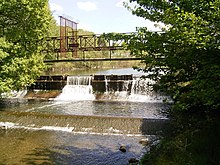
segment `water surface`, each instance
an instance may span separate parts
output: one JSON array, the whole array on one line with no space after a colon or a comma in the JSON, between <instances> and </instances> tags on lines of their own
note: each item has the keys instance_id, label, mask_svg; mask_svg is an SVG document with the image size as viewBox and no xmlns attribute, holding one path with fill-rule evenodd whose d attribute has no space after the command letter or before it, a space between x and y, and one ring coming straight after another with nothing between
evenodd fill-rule
<instances>
[{"instance_id":1,"label":"water surface","mask_svg":"<svg viewBox=\"0 0 220 165\"><path fill-rule=\"evenodd\" d=\"M0 130L0 164L5 164L9 165L14 164L41 164L72 165L114 165L126 165L129 159L134 157L139 159L145 151L144 147L139 144L141 137L137 137L115 136L85 135L71 133L67 132L53 131L37 131L18 129L10 129L8 130ZM119 149L120 145L125 145L127 149L127 153L122 153Z\"/></svg>"},{"instance_id":2,"label":"water surface","mask_svg":"<svg viewBox=\"0 0 220 165\"><path fill-rule=\"evenodd\" d=\"M107 91L106 96L99 100L92 97L87 97L90 99L83 99L86 94L92 95L90 87L89 92L81 92L82 86L75 88L75 85L70 94L68 87L64 94L64 100L60 99L56 99L52 101L34 101L20 100L18 104L11 103L5 106L0 106L0 164L43 164L90 165L127 165L130 158L140 159L143 154L149 150L149 148L139 143L141 139L148 138L151 143L158 139L157 133L161 132L164 124L167 120L165 113L169 106L161 101L161 98L152 97L136 94L128 99L127 95L122 95L124 98L114 97L110 96ZM127 69L112 70L96 73L99 74L140 74L129 68ZM122 145L126 146L127 151L123 153L118 149Z\"/></svg>"}]
</instances>

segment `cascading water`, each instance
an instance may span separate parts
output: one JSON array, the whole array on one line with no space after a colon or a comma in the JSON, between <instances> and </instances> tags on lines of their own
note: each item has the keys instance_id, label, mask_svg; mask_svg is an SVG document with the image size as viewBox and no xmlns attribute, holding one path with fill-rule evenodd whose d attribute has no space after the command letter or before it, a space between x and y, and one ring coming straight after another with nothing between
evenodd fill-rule
<instances>
[{"instance_id":1,"label":"cascading water","mask_svg":"<svg viewBox=\"0 0 220 165\"><path fill-rule=\"evenodd\" d=\"M149 102L154 102L163 101L163 98L161 97L155 92L154 91L152 86L155 82L149 79L143 79L139 77L135 77L134 79L133 77L132 83L131 92L128 98L129 101Z\"/></svg>"},{"instance_id":2,"label":"cascading water","mask_svg":"<svg viewBox=\"0 0 220 165\"><path fill-rule=\"evenodd\" d=\"M134 76L132 80L124 80L122 84L122 81L115 82L114 87L111 84L111 80L108 80L105 75L105 88L106 88L103 96L101 97L99 97L99 99L106 100L126 101L137 102L163 102L164 99L166 99L166 97L160 95L153 90L153 86L152 86L155 82L149 79L144 78L146 79L139 77L141 76L135 77Z\"/></svg>"},{"instance_id":3,"label":"cascading water","mask_svg":"<svg viewBox=\"0 0 220 165\"><path fill-rule=\"evenodd\" d=\"M67 85L63 88L62 92L59 96L54 99L57 100L62 100L66 101L79 100L94 100L95 98L94 94L93 93L92 85L91 84L92 76L71 76L67 77Z\"/></svg>"},{"instance_id":4,"label":"cascading water","mask_svg":"<svg viewBox=\"0 0 220 165\"><path fill-rule=\"evenodd\" d=\"M129 95L130 91L129 90L129 84L131 84L131 81L129 80L124 80L122 84L122 82L115 82L113 86L111 83L111 80L109 80L105 78L105 91L102 97L99 97L99 99L104 100L112 100L123 101L127 101L127 99Z\"/></svg>"},{"instance_id":5,"label":"cascading water","mask_svg":"<svg viewBox=\"0 0 220 165\"><path fill-rule=\"evenodd\" d=\"M61 100L70 101L79 100L96 100L94 99L103 100L128 101L137 102L161 102L165 99L167 99L163 96L160 96L160 95L153 91L152 85L155 82L149 79L144 79L139 76L140 77L134 77L130 80L111 80L106 76L104 76L104 80L102 80L105 89L101 92L103 93L101 95L100 92L98 97L96 97L96 91L93 91L93 87L92 85L98 82L93 82L93 77L91 76L71 76L67 77L67 85L63 88L62 92L59 96L54 99L57 100Z\"/></svg>"}]
</instances>

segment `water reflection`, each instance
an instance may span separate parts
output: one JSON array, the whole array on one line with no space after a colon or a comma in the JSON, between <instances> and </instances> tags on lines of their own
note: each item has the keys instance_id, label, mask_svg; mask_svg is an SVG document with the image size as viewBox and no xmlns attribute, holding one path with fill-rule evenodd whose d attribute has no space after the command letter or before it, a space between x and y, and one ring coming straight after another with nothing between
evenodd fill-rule
<instances>
[{"instance_id":1,"label":"water reflection","mask_svg":"<svg viewBox=\"0 0 220 165\"><path fill-rule=\"evenodd\" d=\"M96 74L105 75L109 75L113 74L118 75L128 75L126 74L131 75L129 74L138 75L146 75L146 73L137 71L138 70L134 70L133 68L123 68L119 69L112 69L104 71L97 72Z\"/></svg>"},{"instance_id":2,"label":"water reflection","mask_svg":"<svg viewBox=\"0 0 220 165\"><path fill-rule=\"evenodd\" d=\"M41 131L37 131L19 130L13 129L6 132L0 129L0 162L3 164L65 164L83 165L81 164L90 165L101 165L114 164L127 165L129 158L135 157L136 158L140 158L144 151L146 150L138 143L141 137L137 137L129 138L125 136L114 136L82 135L70 133L60 132ZM125 145L127 149L127 153L121 153L118 149L121 144Z\"/></svg>"},{"instance_id":3,"label":"water reflection","mask_svg":"<svg viewBox=\"0 0 220 165\"><path fill-rule=\"evenodd\" d=\"M62 101L38 102L40 101L35 102L31 101L24 104L20 104L17 106L12 106L1 108L0 107L1 111L5 111L26 112L34 112L50 114L74 115L87 115L110 116L123 116L132 117L153 118L166 118L166 115L162 112L167 112L165 111L169 108L169 104L159 103L154 103L128 102L106 101Z\"/></svg>"},{"instance_id":4,"label":"water reflection","mask_svg":"<svg viewBox=\"0 0 220 165\"><path fill-rule=\"evenodd\" d=\"M60 102L54 102L50 101L52 102L38 102L34 103L32 102L24 104L19 106L11 107L7 107L0 109L3 111L29 112L34 112L51 114L74 115L89 115L112 116L122 116L132 117L155 118L163 118L167 117L162 113L167 110L170 106L163 103L141 103L127 102L105 101L82 101Z\"/></svg>"}]
</instances>

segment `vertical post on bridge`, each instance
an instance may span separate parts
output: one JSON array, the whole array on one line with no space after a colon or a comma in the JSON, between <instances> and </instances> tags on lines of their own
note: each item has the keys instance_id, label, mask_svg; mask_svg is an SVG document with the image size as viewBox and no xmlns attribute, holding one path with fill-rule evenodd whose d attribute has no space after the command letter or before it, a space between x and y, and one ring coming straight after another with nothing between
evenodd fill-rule
<instances>
[{"instance_id":1,"label":"vertical post on bridge","mask_svg":"<svg viewBox=\"0 0 220 165\"><path fill-rule=\"evenodd\" d=\"M112 57L111 45L111 41L109 39L109 51L110 55L109 53L110 57L110 61Z\"/></svg>"},{"instance_id":2,"label":"vertical post on bridge","mask_svg":"<svg viewBox=\"0 0 220 165\"><path fill-rule=\"evenodd\" d=\"M65 20L61 15L60 17L60 58L64 57L66 54L66 39L65 24Z\"/></svg>"},{"instance_id":3,"label":"vertical post on bridge","mask_svg":"<svg viewBox=\"0 0 220 165\"><path fill-rule=\"evenodd\" d=\"M67 58L68 56L67 52L72 52L72 57L77 57L77 51L78 47L77 38L77 23L66 18L62 16L60 16L60 54L61 58Z\"/></svg>"}]
</instances>

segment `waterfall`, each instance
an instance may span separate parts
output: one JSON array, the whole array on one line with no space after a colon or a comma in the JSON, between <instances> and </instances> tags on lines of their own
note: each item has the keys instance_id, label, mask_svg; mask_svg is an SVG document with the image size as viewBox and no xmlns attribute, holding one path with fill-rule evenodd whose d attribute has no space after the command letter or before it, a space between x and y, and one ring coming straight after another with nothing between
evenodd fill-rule
<instances>
[{"instance_id":1,"label":"waterfall","mask_svg":"<svg viewBox=\"0 0 220 165\"><path fill-rule=\"evenodd\" d=\"M121 75L113 75L109 76L101 75L95 80L93 76L71 76L67 77L67 85L63 88L62 92L59 96L54 99L57 100L67 100L71 101L78 100L104 100L121 101L144 102L163 102L164 99L167 99L163 96L161 96L154 91L152 86L155 82L149 79L145 79L140 77L135 77L131 76L130 78L126 78Z\"/></svg>"},{"instance_id":2,"label":"waterfall","mask_svg":"<svg viewBox=\"0 0 220 165\"><path fill-rule=\"evenodd\" d=\"M132 80L123 80L123 83L120 79L117 83L117 80L114 84L114 86L111 85L111 80L106 79L106 76L105 79L105 92L103 96L101 97L99 97L99 99L106 100L124 101L139 102L162 102L165 100L169 100L167 96L163 96L157 93L153 90L153 84L155 83L154 81L147 78L142 78L139 76L137 77L133 77Z\"/></svg>"},{"instance_id":3,"label":"waterfall","mask_svg":"<svg viewBox=\"0 0 220 165\"><path fill-rule=\"evenodd\" d=\"M127 99L129 95L130 91L129 89L129 85L131 85L131 81L129 80L123 80L123 81L121 80L117 82L118 81L113 81L113 82L110 80L106 79L106 76L105 79L105 91L103 95L101 96L103 97L99 97L99 99L104 100L110 100L123 101L127 101Z\"/></svg>"},{"instance_id":4,"label":"waterfall","mask_svg":"<svg viewBox=\"0 0 220 165\"><path fill-rule=\"evenodd\" d=\"M67 79L67 85L77 85L75 86L80 85L90 86L91 84L92 76L68 76Z\"/></svg>"},{"instance_id":5,"label":"waterfall","mask_svg":"<svg viewBox=\"0 0 220 165\"><path fill-rule=\"evenodd\" d=\"M93 93L93 89L91 84L92 76L70 76L68 77L67 78L67 84L63 89L61 94L57 97L54 99L57 100L71 101L78 100L94 100L95 98L94 94Z\"/></svg>"},{"instance_id":6,"label":"waterfall","mask_svg":"<svg viewBox=\"0 0 220 165\"><path fill-rule=\"evenodd\" d=\"M130 101L148 102L153 102L157 101L156 96L157 98L157 94L153 91L153 87L152 86L155 82L147 78L143 79L139 77L135 77L134 79L133 77L132 83L131 92L128 99Z\"/></svg>"},{"instance_id":7,"label":"waterfall","mask_svg":"<svg viewBox=\"0 0 220 165\"><path fill-rule=\"evenodd\" d=\"M132 81L131 94L136 95L134 94L141 95L153 95L153 89L152 85L154 84L154 81L151 80L146 78L147 79L143 79L139 77L134 77Z\"/></svg>"},{"instance_id":8,"label":"waterfall","mask_svg":"<svg viewBox=\"0 0 220 165\"><path fill-rule=\"evenodd\" d=\"M105 75L105 94L108 94L108 81Z\"/></svg>"}]
</instances>

